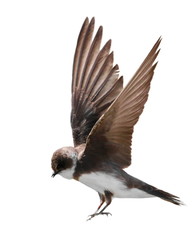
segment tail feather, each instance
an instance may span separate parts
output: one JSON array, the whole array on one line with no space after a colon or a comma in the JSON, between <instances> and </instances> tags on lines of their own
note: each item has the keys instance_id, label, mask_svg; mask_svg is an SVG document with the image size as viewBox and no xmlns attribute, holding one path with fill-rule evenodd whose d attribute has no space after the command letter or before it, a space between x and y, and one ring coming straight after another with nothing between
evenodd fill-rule
<instances>
[{"instance_id":1,"label":"tail feather","mask_svg":"<svg viewBox=\"0 0 194 240\"><path fill-rule=\"evenodd\" d=\"M147 184L146 183L146 187L145 185L142 190L143 190L150 194L154 196L156 196L164 200L172 203L176 205L184 205L184 204L180 199L180 198L174 195L164 191L156 188Z\"/></svg>"},{"instance_id":2,"label":"tail feather","mask_svg":"<svg viewBox=\"0 0 194 240\"><path fill-rule=\"evenodd\" d=\"M164 191L159 189L155 189L151 194L155 196L159 197L164 200L165 200L177 205L183 205L183 204L180 199L180 198L176 196Z\"/></svg>"}]
</instances>

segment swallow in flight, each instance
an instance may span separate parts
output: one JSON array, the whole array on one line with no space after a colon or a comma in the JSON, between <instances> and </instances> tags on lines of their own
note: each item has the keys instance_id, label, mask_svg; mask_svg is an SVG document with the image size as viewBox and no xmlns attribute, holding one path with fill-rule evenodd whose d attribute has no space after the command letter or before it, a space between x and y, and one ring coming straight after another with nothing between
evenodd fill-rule
<instances>
[{"instance_id":1,"label":"swallow in flight","mask_svg":"<svg viewBox=\"0 0 194 240\"><path fill-rule=\"evenodd\" d=\"M149 53L124 89L123 86L123 77L119 75L119 69L118 65L113 65L113 52L110 53L111 39L101 48L102 33L103 29L101 25L93 38L95 20L86 18L82 26L78 39L74 57L72 79L72 100L71 123L74 145L73 147L63 147L54 152L52 159L53 178L57 174L68 179L74 179L86 185L96 191L100 198L100 204L95 212L89 216L89 220L98 215L106 215L111 214L104 210L110 205L113 198L138 198L157 197L177 205L183 204L178 197L146 183L130 175L122 169L131 165L131 152L132 136L135 124L136 124L147 100L151 82L157 64L156 59L158 55L161 38L159 38Z\"/></svg>"}]
</instances>

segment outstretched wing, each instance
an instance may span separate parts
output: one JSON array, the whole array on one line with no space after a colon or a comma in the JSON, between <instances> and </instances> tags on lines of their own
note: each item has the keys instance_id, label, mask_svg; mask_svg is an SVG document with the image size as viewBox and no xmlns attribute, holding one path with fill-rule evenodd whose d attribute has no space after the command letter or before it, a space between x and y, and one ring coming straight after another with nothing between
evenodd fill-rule
<instances>
[{"instance_id":1,"label":"outstretched wing","mask_svg":"<svg viewBox=\"0 0 194 240\"><path fill-rule=\"evenodd\" d=\"M121 91L123 87L123 80L121 76L119 79L118 69L118 65L113 66L113 52L110 53L111 41L109 40L101 50L100 47L102 36L102 27L99 28L93 40L92 38L94 27L94 18L89 22L88 18L86 18L80 32L74 57L72 87L72 102L71 123L74 141L74 145L77 146L86 142L86 138L97 121L103 114L115 99Z\"/></svg>"},{"instance_id":2,"label":"outstretched wing","mask_svg":"<svg viewBox=\"0 0 194 240\"><path fill-rule=\"evenodd\" d=\"M148 55L139 68L131 80L124 89L118 97L104 114L98 121L92 130L88 137L85 150L83 157L83 161L91 166L96 166L103 162L111 162L122 168L128 167L131 163L131 149L132 135L134 126L137 122L147 100L150 87L150 83L153 76L156 65L155 60L159 52L158 48L161 41L160 38L155 44Z\"/></svg>"}]
</instances>

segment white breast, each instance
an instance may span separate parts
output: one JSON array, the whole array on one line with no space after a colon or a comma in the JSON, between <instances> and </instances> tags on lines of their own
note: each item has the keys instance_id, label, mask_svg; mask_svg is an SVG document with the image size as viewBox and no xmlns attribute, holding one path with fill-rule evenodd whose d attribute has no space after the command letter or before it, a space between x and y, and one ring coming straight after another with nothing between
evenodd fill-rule
<instances>
[{"instance_id":1,"label":"white breast","mask_svg":"<svg viewBox=\"0 0 194 240\"><path fill-rule=\"evenodd\" d=\"M102 172L92 172L94 173L85 174L81 175L79 179L80 182L84 184L98 192L102 194L104 194L105 189L106 190L111 192L112 194L113 192L113 197L122 198L138 198L153 197L153 196L143 191L136 188L130 189L125 185L122 181L115 177Z\"/></svg>"}]
</instances>

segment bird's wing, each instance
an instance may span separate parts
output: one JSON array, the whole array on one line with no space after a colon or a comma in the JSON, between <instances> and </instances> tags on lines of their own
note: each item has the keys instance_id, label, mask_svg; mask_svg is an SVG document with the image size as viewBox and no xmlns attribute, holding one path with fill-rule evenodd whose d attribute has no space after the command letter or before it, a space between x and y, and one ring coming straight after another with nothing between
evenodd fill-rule
<instances>
[{"instance_id":1,"label":"bird's wing","mask_svg":"<svg viewBox=\"0 0 194 240\"><path fill-rule=\"evenodd\" d=\"M102 27L100 26L93 40L92 38L94 27L94 18L92 18L90 23L87 17L81 29L77 42L77 46L75 51L73 67L72 86L72 102L71 123L74 141L74 145L77 146L86 142L86 138L97 121L103 114L119 94L123 87L123 80L121 76L119 79L118 69L119 71L118 65L113 66L113 52L110 53L111 41L110 39L100 50L100 46L102 37Z\"/></svg>"},{"instance_id":2,"label":"bird's wing","mask_svg":"<svg viewBox=\"0 0 194 240\"><path fill-rule=\"evenodd\" d=\"M127 85L121 93L104 114L98 121L91 131L87 139L86 146L83 156L83 161L90 162L90 166L95 166L103 162L111 162L117 165L122 168L128 167L131 163L131 151L132 135L134 126L137 122L147 100L150 87L150 83L153 76L156 65L155 60L159 52L158 48L161 41L159 38L135 74Z\"/></svg>"}]
</instances>

